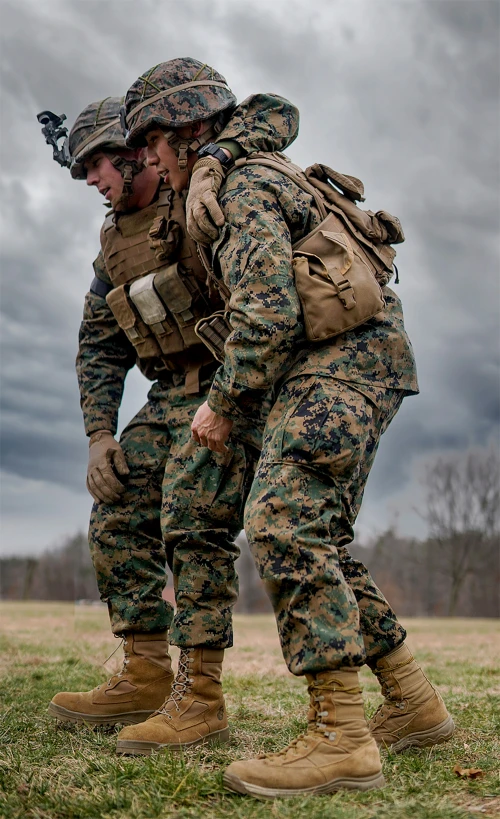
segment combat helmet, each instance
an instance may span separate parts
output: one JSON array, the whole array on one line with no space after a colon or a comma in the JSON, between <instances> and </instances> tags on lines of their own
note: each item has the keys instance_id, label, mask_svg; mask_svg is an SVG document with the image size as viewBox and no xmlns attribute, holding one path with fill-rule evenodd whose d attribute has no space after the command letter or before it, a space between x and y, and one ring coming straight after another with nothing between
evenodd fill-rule
<instances>
[{"instance_id":1,"label":"combat helmet","mask_svg":"<svg viewBox=\"0 0 500 819\"><path fill-rule=\"evenodd\" d=\"M145 133L156 125L165 131L179 158L179 169L184 170L187 164L187 150L193 151L212 139L223 126L218 124L196 140L183 140L172 133L173 129L208 119L236 106L236 99L223 76L206 64L192 58L176 58L156 65L140 76L127 92L122 110L122 123L128 147L136 148L146 145Z\"/></svg>"},{"instance_id":2,"label":"combat helmet","mask_svg":"<svg viewBox=\"0 0 500 819\"><path fill-rule=\"evenodd\" d=\"M86 174L83 164L90 155L98 150L123 149L127 146L120 126L120 109L123 99L115 97L109 97L102 100L89 104L77 117L69 135L69 151L72 159L71 172L72 178L81 179L85 178Z\"/></svg>"}]
</instances>

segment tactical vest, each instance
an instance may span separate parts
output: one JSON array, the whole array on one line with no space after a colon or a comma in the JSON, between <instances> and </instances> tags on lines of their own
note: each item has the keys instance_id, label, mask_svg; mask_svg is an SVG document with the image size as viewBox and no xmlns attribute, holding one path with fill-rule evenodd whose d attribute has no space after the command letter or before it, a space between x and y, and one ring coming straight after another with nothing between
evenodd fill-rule
<instances>
[{"instance_id":1,"label":"tactical vest","mask_svg":"<svg viewBox=\"0 0 500 819\"><path fill-rule=\"evenodd\" d=\"M198 257L196 245L189 237L185 228L184 199L162 184L157 200L150 206L129 214L108 214L101 230L101 246L107 272L114 287L105 298L119 325L124 331L136 350L141 368L150 377L159 377L164 370L186 374L186 392L199 392L198 375L200 367L213 362L213 358L193 331L197 321L221 306L220 297L211 293L206 283L206 272Z\"/></svg>"},{"instance_id":2,"label":"tactical vest","mask_svg":"<svg viewBox=\"0 0 500 819\"><path fill-rule=\"evenodd\" d=\"M359 179L339 173L324 165L316 164L307 168L305 172L281 154L256 152L236 161L232 170L248 165L267 166L287 176L313 198L322 222L293 245L293 264L295 283L302 309L307 340L318 342L334 337L363 324L385 308L385 301L382 288L392 278L395 250L389 245L405 241L400 221L386 211L370 212L357 207L356 201L364 201L364 186ZM224 342L230 330L224 315L220 313L208 319L200 320L196 328L197 334L221 361ZM204 259L210 279L216 282L227 306L230 294L221 279L217 278Z\"/></svg>"}]
</instances>

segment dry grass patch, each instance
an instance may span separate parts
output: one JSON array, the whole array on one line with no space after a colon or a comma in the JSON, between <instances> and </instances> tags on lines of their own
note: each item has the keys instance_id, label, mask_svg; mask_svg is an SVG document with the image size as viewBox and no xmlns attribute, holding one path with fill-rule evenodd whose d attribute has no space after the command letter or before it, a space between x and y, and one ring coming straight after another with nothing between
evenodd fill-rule
<instances>
[{"instance_id":1,"label":"dry grass patch","mask_svg":"<svg viewBox=\"0 0 500 819\"><path fill-rule=\"evenodd\" d=\"M262 804L224 791L220 772L233 759L279 749L304 728L307 694L303 681L289 674L283 662L273 616L235 617L235 647L227 653L224 681L232 727L230 743L212 750L194 749L180 756L163 753L150 758L119 758L115 756L116 730L94 730L73 726L59 729L46 713L47 702L57 690L89 689L122 664L119 650L102 669L102 663L119 643L110 635L106 608L47 603L1 604L0 608L1 662L3 673L0 731L0 816L10 819L235 819L412 819L472 819L476 816L500 817L499 756L500 718L498 700L500 686L498 622L486 620L407 620L409 641L423 666L443 691L458 728L454 739L445 745L397 755L384 752L383 757L387 786L382 792L343 793L325 797L293 799ZM365 667L361 675L369 714L380 701L377 681ZM459 779L453 772L454 765L481 769L485 775L476 780Z\"/></svg>"}]
</instances>

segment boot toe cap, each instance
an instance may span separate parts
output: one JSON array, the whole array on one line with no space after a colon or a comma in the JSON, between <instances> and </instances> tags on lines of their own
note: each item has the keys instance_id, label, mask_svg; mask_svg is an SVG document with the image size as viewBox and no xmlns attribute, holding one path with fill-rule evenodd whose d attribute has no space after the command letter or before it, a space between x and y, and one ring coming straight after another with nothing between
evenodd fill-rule
<instances>
[{"instance_id":1,"label":"boot toe cap","mask_svg":"<svg viewBox=\"0 0 500 819\"><path fill-rule=\"evenodd\" d=\"M59 692L51 699L51 705L64 709L64 710L82 714L88 712L89 701L84 692Z\"/></svg>"},{"instance_id":2,"label":"boot toe cap","mask_svg":"<svg viewBox=\"0 0 500 819\"><path fill-rule=\"evenodd\" d=\"M118 735L118 741L143 741L161 744L169 741L167 736L168 728L165 724L164 718L160 716L151 718L143 722L123 728Z\"/></svg>"},{"instance_id":3,"label":"boot toe cap","mask_svg":"<svg viewBox=\"0 0 500 819\"><path fill-rule=\"evenodd\" d=\"M253 759L249 760L242 760L236 761L230 764L224 773L224 779L229 782L238 782L244 784L246 783L263 787L268 787L271 780L275 780L276 776L276 772L272 772L264 759Z\"/></svg>"}]
</instances>

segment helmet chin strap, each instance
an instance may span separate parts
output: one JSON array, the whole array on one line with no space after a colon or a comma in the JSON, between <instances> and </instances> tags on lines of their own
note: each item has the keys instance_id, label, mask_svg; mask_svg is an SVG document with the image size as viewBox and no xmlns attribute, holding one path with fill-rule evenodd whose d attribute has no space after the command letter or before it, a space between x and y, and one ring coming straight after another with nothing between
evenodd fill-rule
<instances>
[{"instance_id":1,"label":"helmet chin strap","mask_svg":"<svg viewBox=\"0 0 500 819\"><path fill-rule=\"evenodd\" d=\"M128 203L132 193L133 179L138 174L146 167L146 160L140 160L128 159L118 155L108 156L112 164L120 173L123 179L124 183L122 192L118 200L114 206L114 210L126 210L128 207Z\"/></svg>"},{"instance_id":2,"label":"helmet chin strap","mask_svg":"<svg viewBox=\"0 0 500 819\"><path fill-rule=\"evenodd\" d=\"M164 131L164 137L177 155L179 171L184 172L188 170L188 153L196 152L205 144L213 140L214 138L223 128L216 122L214 125L197 138L191 141L185 138L181 137L173 130Z\"/></svg>"}]
</instances>

